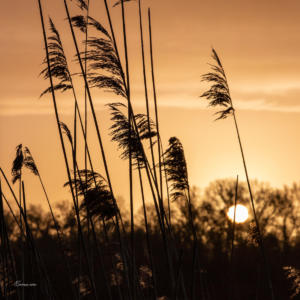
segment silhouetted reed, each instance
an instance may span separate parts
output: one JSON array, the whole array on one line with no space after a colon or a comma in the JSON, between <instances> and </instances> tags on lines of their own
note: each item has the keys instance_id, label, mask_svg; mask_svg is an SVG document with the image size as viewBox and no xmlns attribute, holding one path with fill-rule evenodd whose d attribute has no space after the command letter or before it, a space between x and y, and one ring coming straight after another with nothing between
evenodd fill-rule
<instances>
[{"instance_id":1,"label":"silhouetted reed","mask_svg":"<svg viewBox=\"0 0 300 300\"><path fill-rule=\"evenodd\" d=\"M196 264L197 248L198 240L194 224L191 199L190 194L190 188L189 184L187 166L184 153L183 147L179 139L175 137L171 137L169 140L169 146L163 154L164 158L164 162L163 162L167 177L167 180L170 186L170 196L173 201L175 201L179 198L183 198L187 200L190 227L193 235L193 256L192 273L193 271L191 290L191 299L195 299L195 292L194 288L195 282L195 272Z\"/></svg>"},{"instance_id":2,"label":"silhouetted reed","mask_svg":"<svg viewBox=\"0 0 300 300\"><path fill-rule=\"evenodd\" d=\"M212 70L212 72L207 73L202 76L202 80L207 82L211 84L211 88L200 96L206 98L209 102L209 106L217 107L222 109L216 113L218 116L216 120L225 119L232 114L234 122L239 144L241 153L248 187L252 209L257 230L259 238L259 244L264 263L265 270L270 291L271 299L274 299L274 295L272 283L269 272L268 267L266 256L264 248L263 239L261 232L260 227L257 216L251 187L246 163L242 144L236 117L235 109L234 109L229 87L224 69L220 59L214 49L212 49L212 57L215 63L214 65L210 65Z\"/></svg>"}]
</instances>

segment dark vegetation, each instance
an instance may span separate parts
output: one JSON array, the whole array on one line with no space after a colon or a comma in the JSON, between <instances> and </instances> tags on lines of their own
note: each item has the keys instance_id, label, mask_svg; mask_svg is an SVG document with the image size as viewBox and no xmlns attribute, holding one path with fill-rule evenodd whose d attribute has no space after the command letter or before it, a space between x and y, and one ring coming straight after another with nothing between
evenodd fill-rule
<instances>
[{"instance_id":1,"label":"dark vegetation","mask_svg":"<svg viewBox=\"0 0 300 300\"><path fill-rule=\"evenodd\" d=\"M186 159L183 146L177 137L169 137L167 149L163 149L164 144L160 135L153 52L152 45L151 14L148 8L148 27L149 36L145 37L141 1L119 1L113 5L104 0L108 24L107 29L92 16L88 0L67 1L63 0L68 24L74 45L76 59L66 57L63 43L52 19L46 20L41 0L38 0L45 54L41 74L50 86L41 93L41 98L49 95L52 99L67 178L64 185L70 192L71 201L67 201L53 207L37 165L28 148L21 144L17 146L10 179L1 168L0 189L4 184L10 192L8 196L0 190L0 225L1 259L0 269L1 299L161 299L201 299L205 300L216 299L296 299L300 289L300 273L299 204L300 188L297 184L279 189L272 188L266 184L250 181L236 115L224 68L215 50L213 48L211 71L201 77L211 86L202 95L212 106L218 108L217 120L232 117L240 149L246 177L245 184L235 180L219 180L214 182L202 193L190 186ZM110 136L112 141L119 148L121 159L128 161L129 208L122 206L115 196L110 176L110 169L102 139L101 116L95 112L91 88L113 92L121 100L106 105L111 114ZM145 97L145 113L136 114L131 101L130 76L126 23L126 5L136 5L139 15L139 33ZM44 212L40 207L27 204L23 173L26 169L39 178L49 210ZM61 92L67 93L74 104L73 124L67 125L62 120L56 105ZM89 149L88 121L95 127L102 166L101 170L95 170L93 163L97 158L91 156ZM236 204L244 204L252 213L246 222L239 224L227 216L228 208ZM122 48L117 46L113 21L110 14L110 9L120 9L122 14ZM84 111L81 111L73 81L74 76L82 80L85 92ZM147 38L150 43L150 67L145 62L146 50L143 43ZM149 94L149 83L145 73L148 66L151 73L151 82L153 94ZM69 61L71 69L75 66L80 69L79 74L69 70ZM140 194L134 193L133 184L139 185ZM84 145L84 153L79 153L79 145ZM138 175L139 182L133 182L133 175ZM69 4L72 12L76 10L77 3L77 14L70 15ZM137 207L137 199L142 201L142 207ZM150 100L154 105L154 111L150 111ZM12 210L12 202L17 209Z\"/></svg>"},{"instance_id":2,"label":"dark vegetation","mask_svg":"<svg viewBox=\"0 0 300 300\"><path fill-rule=\"evenodd\" d=\"M234 204L236 180L216 180L201 193L195 188L191 188L192 209L199 247L198 251L199 259L196 266L196 280L195 294L198 299L225 299L230 292L232 299L267 299L269 295L260 256L252 219L240 224L236 224L235 231L234 252L231 260L232 223L227 216L228 208ZM292 266L299 268L300 239L299 224L299 211L296 204L300 191L300 186L295 184L291 187L275 189L261 182L253 182L254 196L257 200L257 213L264 237L275 292L277 299L288 299L297 290L293 288L293 278L287 278L291 271L283 267ZM78 232L74 210L68 202L62 202L54 209L59 229L62 233L61 239L65 254L63 256L51 215L36 206L28 206L27 222L53 288L55 299L73 299L72 289L68 283L69 279L76 288L80 274L80 291L81 299L92 299L91 289L87 274L87 267L82 263L78 251ZM84 209L81 214L84 239L87 244L90 259L93 264L93 274L100 299L109 299L108 287L113 299L120 299L120 293L124 299L127 287L123 275L123 264L112 218L103 223L95 214L95 228L98 250L91 236ZM170 249L173 253L175 247L183 252L179 260L173 262L176 271L180 270L187 291L190 287L192 278L191 271L193 252L193 233L189 224L189 210L186 200L180 196L172 205L171 213L172 219L172 233L173 241ZM142 207L136 214L138 219L135 225L135 263L138 299L151 299L153 292L153 280L146 240ZM171 298L169 286L170 282L165 255L160 251L163 247L159 225L156 221L154 205L147 205L149 237L156 274L158 297L167 296ZM20 229L9 212L5 213L6 229L12 252L14 254L17 274L22 274L22 254L26 254L24 263L25 281L41 284L42 278L37 276L31 264L30 245L24 245L20 236ZM249 199L246 183L239 183L238 202L249 208ZM130 218L123 213L125 247L130 250ZM35 299L29 291L36 288L25 288L25 299ZM178 286L178 299L184 299L182 288ZM13 274L9 274L10 281L14 282ZM101 253L102 263L97 255ZM107 277L101 272L103 267Z\"/></svg>"}]
</instances>

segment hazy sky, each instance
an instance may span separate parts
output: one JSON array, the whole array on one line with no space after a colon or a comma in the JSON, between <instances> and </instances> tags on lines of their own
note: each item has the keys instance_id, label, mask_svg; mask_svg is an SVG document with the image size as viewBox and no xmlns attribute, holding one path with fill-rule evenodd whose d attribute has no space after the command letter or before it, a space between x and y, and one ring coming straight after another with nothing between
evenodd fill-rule
<instances>
[{"instance_id":1,"label":"hazy sky","mask_svg":"<svg viewBox=\"0 0 300 300\"><path fill-rule=\"evenodd\" d=\"M212 62L210 55L212 46L218 51L226 71L236 109L249 170L250 177L270 182L274 187L292 183L299 180L300 150L299 138L300 120L300 1L273 0L238 1L231 0L203 1L195 0L185 1L171 0L157 1L143 0L144 25L147 37L146 10L149 5L152 10L153 37L161 132L165 147L170 136L177 136L184 143L191 184L203 187L216 178L234 177L238 174L244 179L242 164L232 119L214 122L213 109L207 109L205 101L198 96L207 88L200 80L200 76L209 70L208 62ZM3 1L0 13L0 66L0 136L1 140L0 165L9 176L16 146L21 142L30 148L37 162L51 197L57 201L69 196L62 187L66 179L51 99L49 96L39 99L39 95L49 84L38 75L42 68L41 64L44 53L37 1ZM119 159L116 144L110 143L107 129L110 125L106 103L121 100L111 94L92 90L112 174L112 182L117 193L127 198L126 173L127 164ZM134 108L140 113L143 109L143 91L137 14L137 3L127 3L130 67ZM50 15L60 31L69 61L73 60L74 51L64 13L62 0L42 1L46 11L45 16ZM62 119L71 126L73 105L70 95L57 96ZM25 178L28 192L34 203L39 201L40 189L36 181L27 174ZM107 27L102 1L91 0L91 14ZM91 128L91 148L98 171L102 172L102 165L97 144ZM120 9L115 7L112 11L119 43L121 39ZM72 13L79 12L71 2ZM82 88L77 84L77 92L82 95ZM72 64L72 73L79 70ZM147 66L149 66L149 56L147 52ZM149 49L146 41L146 51ZM150 80L149 69L147 75Z\"/></svg>"}]
</instances>

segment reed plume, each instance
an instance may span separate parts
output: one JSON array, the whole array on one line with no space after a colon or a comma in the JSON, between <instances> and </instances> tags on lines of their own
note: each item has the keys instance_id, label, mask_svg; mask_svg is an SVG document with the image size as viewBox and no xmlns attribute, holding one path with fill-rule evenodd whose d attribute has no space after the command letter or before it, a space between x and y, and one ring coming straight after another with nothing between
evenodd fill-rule
<instances>
[{"instance_id":1,"label":"reed plume","mask_svg":"<svg viewBox=\"0 0 300 300\"><path fill-rule=\"evenodd\" d=\"M206 98L209 102L209 106L224 108L217 112L216 113L218 116L216 120L228 118L227 117L234 111L230 94L230 92L225 72L221 62L215 50L212 48L212 57L216 64L214 65L210 64L212 72L207 73L202 76L202 81L207 81L205 82L211 83L211 88L200 96Z\"/></svg>"},{"instance_id":2,"label":"reed plume","mask_svg":"<svg viewBox=\"0 0 300 300\"><path fill-rule=\"evenodd\" d=\"M130 130L131 136L129 139L129 122L127 116L123 113L121 109L126 107L126 105L121 103L112 103L108 105L111 111L111 119L113 123L110 128L111 132L112 140L118 143L118 149L122 149L121 158L124 159L128 159L129 155L129 147L131 147L132 156L133 160L133 164L137 166L139 162L140 167L145 166L143 158L141 141L149 139L156 136L155 126L154 122L150 119L150 132L148 125L148 119L147 115L143 114L138 114L134 116L138 129L139 135L139 139L136 134L134 130Z\"/></svg>"},{"instance_id":3,"label":"reed plume","mask_svg":"<svg viewBox=\"0 0 300 300\"><path fill-rule=\"evenodd\" d=\"M12 180L13 184L18 180L22 179L21 178L22 166L23 168L24 162L24 157L22 149L22 144L19 144L16 148L16 155L14 160L13 163L11 171L12 176Z\"/></svg>"},{"instance_id":4,"label":"reed plume","mask_svg":"<svg viewBox=\"0 0 300 300\"><path fill-rule=\"evenodd\" d=\"M163 165L165 169L170 186L170 190L171 190L170 194L172 201L177 200L178 197L185 197L185 191L188 189L189 185L187 173L187 168L182 145L178 138L172 136L169 140L169 146L163 154L164 158L164 162Z\"/></svg>"},{"instance_id":5,"label":"reed plume","mask_svg":"<svg viewBox=\"0 0 300 300\"><path fill-rule=\"evenodd\" d=\"M85 0L75 0L76 3L78 7L82 10L88 10L88 6L89 6L87 1Z\"/></svg>"},{"instance_id":6,"label":"reed plume","mask_svg":"<svg viewBox=\"0 0 300 300\"><path fill-rule=\"evenodd\" d=\"M64 92L72 88L71 75L69 71L67 62L62 43L59 33L56 28L51 18L49 18L50 28L52 35L48 37L48 42L50 70L48 70L47 63L47 58L44 59L43 64L47 66L41 71L40 75L43 75L44 79L49 79L49 72L51 72L52 77L57 79L58 83L53 86L54 90L58 90ZM40 97L41 97L48 93L51 93L51 85L41 93Z\"/></svg>"},{"instance_id":7,"label":"reed plume","mask_svg":"<svg viewBox=\"0 0 300 300\"><path fill-rule=\"evenodd\" d=\"M88 64L89 68L88 75L88 82L90 86L102 89L109 91L126 98L126 90L123 83L122 76L122 69L117 55L115 51L112 39L107 30L95 19L89 16L87 22L85 16L79 15L71 18L73 26L79 29L83 32L85 32L88 25L97 30L103 37L90 37L85 42L89 49L88 51L80 53L82 60L85 60Z\"/></svg>"},{"instance_id":8,"label":"reed plume","mask_svg":"<svg viewBox=\"0 0 300 300\"><path fill-rule=\"evenodd\" d=\"M73 138L70 130L67 125L63 122L61 122L59 123L62 131L62 133L66 135L70 143L70 144L72 147L73 149Z\"/></svg>"},{"instance_id":9,"label":"reed plume","mask_svg":"<svg viewBox=\"0 0 300 300\"><path fill-rule=\"evenodd\" d=\"M78 176L70 181L72 182L66 182L64 185L65 187L71 184L73 188L77 188L79 196L83 196L83 200L80 206L81 211L88 210L90 217L95 218L100 217L101 219L108 220L115 216L117 212L113 202L112 196L105 178L101 174L88 170L83 170L79 170L77 174ZM86 175L86 180L82 180L80 179Z\"/></svg>"}]
</instances>

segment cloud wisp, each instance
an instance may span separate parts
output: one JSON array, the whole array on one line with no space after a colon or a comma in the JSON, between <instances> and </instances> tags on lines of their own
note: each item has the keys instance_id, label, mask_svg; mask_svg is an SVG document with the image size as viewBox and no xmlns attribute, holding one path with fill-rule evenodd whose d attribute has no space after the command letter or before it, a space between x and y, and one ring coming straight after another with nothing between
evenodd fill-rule
<instances>
[{"instance_id":1,"label":"cloud wisp","mask_svg":"<svg viewBox=\"0 0 300 300\"><path fill-rule=\"evenodd\" d=\"M241 85L233 88L232 93L236 109L240 110L261 111L292 113L300 113L300 84L295 83L286 84L279 84L256 86L245 86ZM195 84L180 85L165 85L159 91L159 106L163 108L194 109L207 109L207 104L199 98L200 88ZM38 115L53 114L53 109L52 104L50 99L39 100L26 97L23 99L20 98L12 99L7 98L0 101L0 115L5 116L32 115ZM62 114L72 114L74 110L74 104L64 96L59 103L59 109ZM134 92L135 100L134 104L138 109L144 106L143 94L142 90L138 89ZM95 106L96 110L101 110L105 109L104 104L109 101L102 100L103 94L95 97ZM108 99L107 95L105 98Z\"/></svg>"}]
</instances>

